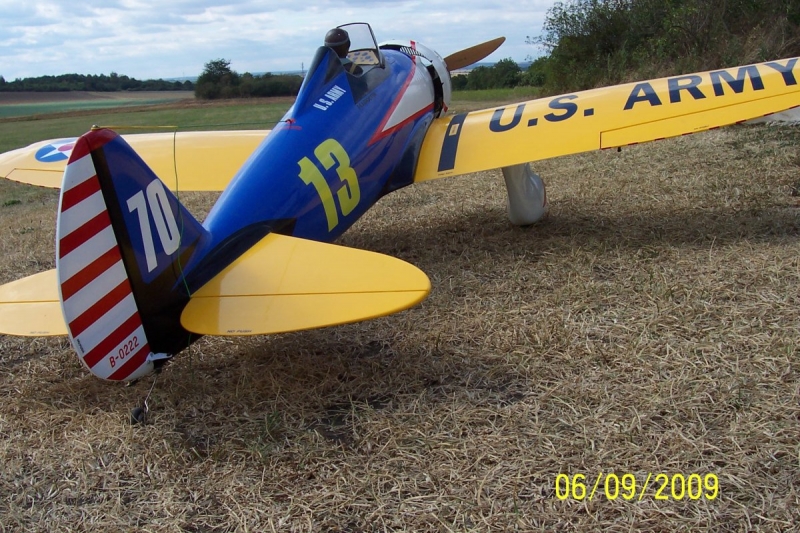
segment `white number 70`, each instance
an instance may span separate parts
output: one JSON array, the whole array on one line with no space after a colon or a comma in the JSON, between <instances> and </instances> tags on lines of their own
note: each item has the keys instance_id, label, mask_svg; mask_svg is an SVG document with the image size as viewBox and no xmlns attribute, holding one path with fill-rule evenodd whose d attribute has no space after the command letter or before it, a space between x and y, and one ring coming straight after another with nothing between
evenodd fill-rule
<instances>
[{"instance_id":1,"label":"white number 70","mask_svg":"<svg viewBox=\"0 0 800 533\"><path fill-rule=\"evenodd\" d=\"M148 271L151 272L156 269L158 265L155 247L148 215L148 206L153 218L160 241L165 253L170 255L177 251L180 245L180 235L176 220L163 185L160 181L154 180L146 188L147 198L142 190L137 193L126 202L131 213L137 212L144 248Z\"/></svg>"}]
</instances>

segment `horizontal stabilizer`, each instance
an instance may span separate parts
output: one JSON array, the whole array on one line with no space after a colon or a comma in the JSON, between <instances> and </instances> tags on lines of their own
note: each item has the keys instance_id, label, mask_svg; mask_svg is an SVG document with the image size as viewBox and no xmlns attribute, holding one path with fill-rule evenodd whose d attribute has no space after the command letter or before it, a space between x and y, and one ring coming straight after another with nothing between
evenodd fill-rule
<instances>
[{"instance_id":1,"label":"horizontal stabilizer","mask_svg":"<svg viewBox=\"0 0 800 533\"><path fill-rule=\"evenodd\" d=\"M20 279L10 283L0 286L0 334L24 336L39 336L66 335L67 331L60 304L55 270L51 270Z\"/></svg>"},{"instance_id":2,"label":"horizontal stabilizer","mask_svg":"<svg viewBox=\"0 0 800 533\"><path fill-rule=\"evenodd\" d=\"M243 130L235 131L156 133L124 135L124 138L169 189L185 191L222 191L255 149L265 138L269 130ZM27 147L0 154L0 177L28 184L53 188L60 188L66 164L77 139L73 138L38 142Z\"/></svg>"},{"instance_id":3,"label":"horizontal stabilizer","mask_svg":"<svg viewBox=\"0 0 800 533\"><path fill-rule=\"evenodd\" d=\"M269 234L194 294L182 314L181 322L188 331L211 335L250 335L280 333L350 323L383 316L409 308L423 300L430 291L430 282L426 275L416 267L399 259L377 253L274 234Z\"/></svg>"}]
</instances>

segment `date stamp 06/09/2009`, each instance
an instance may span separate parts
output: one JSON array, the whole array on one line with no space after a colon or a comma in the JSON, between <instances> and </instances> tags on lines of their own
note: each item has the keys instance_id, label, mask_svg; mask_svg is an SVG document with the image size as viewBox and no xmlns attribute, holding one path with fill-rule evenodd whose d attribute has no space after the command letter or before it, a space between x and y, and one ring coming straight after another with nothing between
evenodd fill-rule
<instances>
[{"instance_id":1,"label":"date stamp 06/09/2009","mask_svg":"<svg viewBox=\"0 0 800 533\"><path fill-rule=\"evenodd\" d=\"M686 474L650 473L640 475L641 482L634 473L607 473L599 472L595 477L589 477L581 473L571 474L558 474L555 478L555 496L560 500L592 501L597 498L604 498L610 501L621 499L627 501L641 501L647 497L657 501L705 500L712 501L721 495L718 476L712 473L701 474L697 473Z\"/></svg>"}]
</instances>

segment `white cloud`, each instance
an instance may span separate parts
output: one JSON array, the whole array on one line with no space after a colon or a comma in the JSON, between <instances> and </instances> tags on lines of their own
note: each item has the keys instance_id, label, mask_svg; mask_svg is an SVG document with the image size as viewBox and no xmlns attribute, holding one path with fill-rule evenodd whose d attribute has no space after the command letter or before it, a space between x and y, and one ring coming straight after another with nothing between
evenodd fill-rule
<instances>
[{"instance_id":1,"label":"white cloud","mask_svg":"<svg viewBox=\"0 0 800 533\"><path fill-rule=\"evenodd\" d=\"M218 58L230 59L232 68L240 72L298 70L303 63L307 66L329 27L354 21L370 22L379 40L406 38L418 40L446 55L455 51L501 35L507 36L507 43L488 59L496 60L508 57L521 61L539 51L525 42L526 37L540 33L545 13L555 0L521 1L513 3L485 0L398 0L376 3L371 0L327 0L308 6L302 3L253 0L226 2L218 0L177 0L170 2L147 0L87 0L77 3L35 0L21 4L16 0L0 0L0 72L6 79L73 72L88 74L116 72L138 78L190 76L199 74L207 61Z\"/></svg>"}]
</instances>

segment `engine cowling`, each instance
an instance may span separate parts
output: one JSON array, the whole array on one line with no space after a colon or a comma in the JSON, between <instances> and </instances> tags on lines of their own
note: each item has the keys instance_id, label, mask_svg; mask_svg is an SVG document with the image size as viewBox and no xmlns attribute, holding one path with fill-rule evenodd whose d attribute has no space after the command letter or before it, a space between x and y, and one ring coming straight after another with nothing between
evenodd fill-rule
<instances>
[{"instance_id":1,"label":"engine cowling","mask_svg":"<svg viewBox=\"0 0 800 533\"><path fill-rule=\"evenodd\" d=\"M452 89L450 75L444 60L436 51L416 41L404 40L391 40L380 43L379 48L397 50L411 57L415 57L421 60L423 65L430 73L435 95L434 110L437 117L448 110L451 99Z\"/></svg>"}]
</instances>

